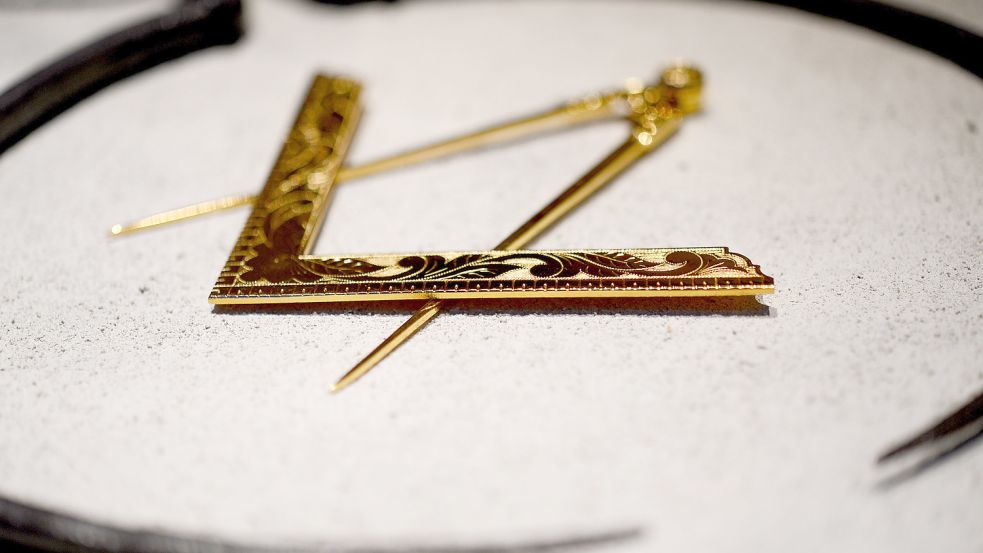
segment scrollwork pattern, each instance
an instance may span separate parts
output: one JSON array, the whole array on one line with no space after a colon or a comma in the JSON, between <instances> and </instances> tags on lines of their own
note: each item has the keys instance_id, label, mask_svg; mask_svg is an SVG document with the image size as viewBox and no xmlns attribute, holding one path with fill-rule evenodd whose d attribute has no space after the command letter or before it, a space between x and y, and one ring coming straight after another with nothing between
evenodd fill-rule
<instances>
[{"instance_id":1,"label":"scrollwork pattern","mask_svg":"<svg viewBox=\"0 0 983 553\"><path fill-rule=\"evenodd\" d=\"M257 255L246 263L251 269L240 277L247 282L265 281L272 284L326 282L387 282L513 278L540 278L549 279L695 276L718 276L722 275L745 276L754 274L753 266L741 264L739 258L725 251L715 252L678 249L671 250L601 251L533 251L414 255L391 257L388 264L357 257L335 258L312 258L291 256L260 246Z\"/></svg>"}]
</instances>

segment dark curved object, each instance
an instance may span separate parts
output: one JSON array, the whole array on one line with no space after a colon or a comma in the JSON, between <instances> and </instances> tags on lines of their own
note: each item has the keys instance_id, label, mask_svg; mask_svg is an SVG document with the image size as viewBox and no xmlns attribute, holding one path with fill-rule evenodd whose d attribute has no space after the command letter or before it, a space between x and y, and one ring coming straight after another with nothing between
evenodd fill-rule
<instances>
[{"instance_id":1,"label":"dark curved object","mask_svg":"<svg viewBox=\"0 0 983 553\"><path fill-rule=\"evenodd\" d=\"M979 78L983 78L983 37L963 28L929 16L870 0L752 0L768 4L780 5L850 23L879 33L940 56L965 69Z\"/></svg>"},{"instance_id":2,"label":"dark curved object","mask_svg":"<svg viewBox=\"0 0 983 553\"><path fill-rule=\"evenodd\" d=\"M115 82L165 62L208 47L234 43L243 35L241 0L185 0L174 12L130 27L85 46L25 79L0 95L0 155L33 131L82 100ZM902 41L941 56L983 79L983 38L969 31L934 18L870 0L753 0L788 7L848 22ZM312 0L324 4L350 5L373 0Z\"/></svg>"},{"instance_id":3,"label":"dark curved object","mask_svg":"<svg viewBox=\"0 0 983 553\"><path fill-rule=\"evenodd\" d=\"M242 35L241 0L200 0L180 4L174 11L135 25L100 39L64 57L18 83L0 95L0 155L30 133L79 102L111 84L160 64L208 47L235 43Z\"/></svg>"},{"instance_id":4,"label":"dark curved object","mask_svg":"<svg viewBox=\"0 0 983 553\"><path fill-rule=\"evenodd\" d=\"M272 545L266 546L242 545L208 539L163 534L150 531L127 530L107 525L97 524L73 517L28 506L0 498L0 548L4 553L55 552L88 553L542 553L573 550L613 544L636 538L640 533L640 529L630 527L603 532L575 535L552 540L457 546L411 545L400 547L367 547L324 544L307 546L295 545Z\"/></svg>"}]
</instances>

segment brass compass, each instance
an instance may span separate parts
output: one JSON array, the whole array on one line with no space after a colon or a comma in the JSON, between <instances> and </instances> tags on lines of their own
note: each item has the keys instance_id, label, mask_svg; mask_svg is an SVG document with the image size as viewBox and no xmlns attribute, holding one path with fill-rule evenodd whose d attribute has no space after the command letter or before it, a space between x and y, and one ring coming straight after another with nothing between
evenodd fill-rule
<instances>
[{"instance_id":1,"label":"brass compass","mask_svg":"<svg viewBox=\"0 0 983 553\"><path fill-rule=\"evenodd\" d=\"M265 187L258 196L224 198L112 227L111 234L116 236L243 204L255 206L208 300L215 304L252 304L369 301L428 300L416 313L331 388L336 392L355 381L439 313L445 300L480 298L538 298L736 296L772 293L774 282L746 257L723 248L611 249L534 251L521 248L643 156L652 151L674 134L683 118L699 110L704 77L693 67L679 65L663 70L659 82L647 87L632 81L626 90L590 97L553 110L355 168L342 168L359 116L361 85L349 79L320 75L315 78ZM631 124L629 137L609 155L490 251L314 256L308 254L322 224L333 191L338 182L557 127L612 117L624 118Z\"/></svg>"}]
</instances>

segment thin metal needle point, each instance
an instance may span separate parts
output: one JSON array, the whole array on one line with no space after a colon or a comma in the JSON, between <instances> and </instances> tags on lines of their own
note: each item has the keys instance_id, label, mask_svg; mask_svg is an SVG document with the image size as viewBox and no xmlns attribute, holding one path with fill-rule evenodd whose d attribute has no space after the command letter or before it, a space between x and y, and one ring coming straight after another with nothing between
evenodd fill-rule
<instances>
[{"instance_id":1,"label":"thin metal needle point","mask_svg":"<svg viewBox=\"0 0 983 553\"><path fill-rule=\"evenodd\" d=\"M680 118L673 118L662 123L654 134L649 132L637 132L608 156L493 249L500 250L513 250L520 249L547 229L640 158L657 147L677 130ZM357 380L439 314L444 304L443 300L431 299L415 313L392 334L331 387L331 392L338 392Z\"/></svg>"}]
</instances>

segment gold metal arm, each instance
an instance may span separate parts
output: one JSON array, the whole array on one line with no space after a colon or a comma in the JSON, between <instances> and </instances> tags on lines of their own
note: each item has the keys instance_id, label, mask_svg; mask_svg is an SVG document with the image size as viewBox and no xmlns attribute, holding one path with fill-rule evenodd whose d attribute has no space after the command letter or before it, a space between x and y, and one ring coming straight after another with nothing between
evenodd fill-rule
<instances>
[{"instance_id":1,"label":"gold metal arm","mask_svg":"<svg viewBox=\"0 0 983 553\"><path fill-rule=\"evenodd\" d=\"M393 169L402 168L480 148L520 139L570 126L623 116L630 113L630 106L625 101L631 91L618 91L604 95L594 95L548 111L486 128L478 131L417 148L356 166L341 168L337 176L337 182L353 180ZM113 225L110 230L110 236L119 236L221 211L254 204L258 195L241 194L223 197L155 214L132 222Z\"/></svg>"}]
</instances>

